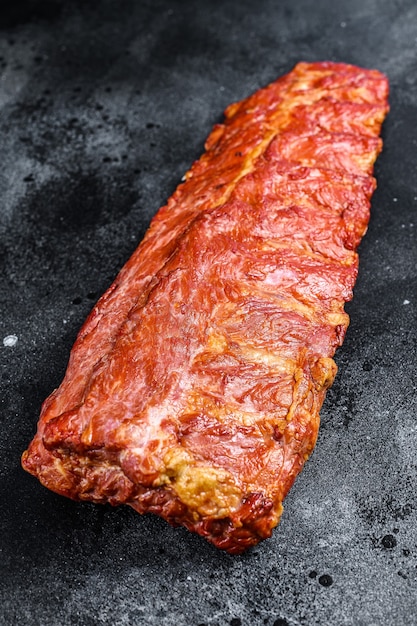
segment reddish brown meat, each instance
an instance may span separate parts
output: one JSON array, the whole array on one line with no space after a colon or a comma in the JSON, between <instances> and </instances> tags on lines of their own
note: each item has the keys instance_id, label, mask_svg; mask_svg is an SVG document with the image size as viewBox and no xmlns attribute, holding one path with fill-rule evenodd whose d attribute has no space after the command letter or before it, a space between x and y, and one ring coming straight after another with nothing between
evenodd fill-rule
<instances>
[{"instance_id":1,"label":"reddish brown meat","mask_svg":"<svg viewBox=\"0 0 417 626\"><path fill-rule=\"evenodd\" d=\"M23 466L51 490L75 499L131 505L140 513L152 512L200 534L219 547L236 554L268 537L281 516L283 499L314 446L319 426L319 410L337 369L331 356L342 342L349 321L343 304L351 298L359 261L355 251L368 223L370 198L375 186L371 169L382 144L378 134L387 109L388 81L378 72L335 63L299 63L291 73L227 109L225 123L214 128L207 141L205 154L195 163L169 201L156 215L143 241L91 313L73 348L64 382L44 403L37 434L23 457Z\"/></svg>"}]
</instances>

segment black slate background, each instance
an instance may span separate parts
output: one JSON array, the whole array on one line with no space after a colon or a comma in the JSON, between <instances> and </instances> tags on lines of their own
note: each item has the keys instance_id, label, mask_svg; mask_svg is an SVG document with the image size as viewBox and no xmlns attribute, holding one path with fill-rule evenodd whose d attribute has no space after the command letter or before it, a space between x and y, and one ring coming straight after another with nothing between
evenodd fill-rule
<instances>
[{"instance_id":1,"label":"black slate background","mask_svg":"<svg viewBox=\"0 0 417 626\"><path fill-rule=\"evenodd\" d=\"M171 626L405 625L417 623L417 523L416 514L417 440L416 392L417 28L417 4L412 0L352 0L348 3L325 0L190 1L78 0L17 0L0 8L0 327L1 397L0 466L0 625L115 625L145 624ZM322 425L317 448L287 499L283 520L271 539L241 557L222 554L197 537L153 517L141 517L126 507L116 509L72 502L49 492L20 469L20 456L34 433L41 403L62 378L71 346L86 315L141 239L153 214L174 190L184 172L203 150L204 140L226 106L289 71L298 60L328 60L354 63L386 71L391 83L391 112L383 130L385 148L375 168L379 186L374 196L372 222L361 248L361 268L353 302L348 307L352 323L337 359L340 370L322 411ZM4 345L3 338L16 335L15 346Z\"/></svg>"}]
</instances>

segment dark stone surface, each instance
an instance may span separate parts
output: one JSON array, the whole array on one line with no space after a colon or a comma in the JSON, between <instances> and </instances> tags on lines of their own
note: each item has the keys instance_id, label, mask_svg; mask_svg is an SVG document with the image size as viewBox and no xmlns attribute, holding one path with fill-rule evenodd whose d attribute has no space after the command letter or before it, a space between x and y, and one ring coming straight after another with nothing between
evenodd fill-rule
<instances>
[{"instance_id":1,"label":"dark stone surface","mask_svg":"<svg viewBox=\"0 0 417 626\"><path fill-rule=\"evenodd\" d=\"M157 626L344 625L417 624L417 500L416 319L417 99L417 6L414 0L324 0L167 1L15 0L0 11L0 241L1 483L1 534L0 623L32 626L149 624ZM322 425L317 448L287 500L284 516L272 539L239 558L223 554L182 529L174 530L157 518L139 516L129 509L77 504L48 492L20 468L20 456L34 433L41 402L61 380L75 335L97 297L104 291L142 237L150 219L202 151L205 138L227 104L245 96L292 68L298 60L327 60L350 62L386 71L391 81L391 113L384 127L385 149L376 167L379 186L373 200L373 217L361 250L361 269L353 303L348 308L352 321L344 346L338 353L339 374L322 410Z\"/></svg>"}]
</instances>

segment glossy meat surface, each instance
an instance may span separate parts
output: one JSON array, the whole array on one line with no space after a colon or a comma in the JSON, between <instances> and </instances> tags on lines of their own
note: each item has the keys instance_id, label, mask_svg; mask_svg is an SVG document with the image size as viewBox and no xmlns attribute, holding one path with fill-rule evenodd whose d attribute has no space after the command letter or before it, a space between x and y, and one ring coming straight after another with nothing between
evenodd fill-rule
<instances>
[{"instance_id":1,"label":"glossy meat surface","mask_svg":"<svg viewBox=\"0 0 417 626\"><path fill-rule=\"evenodd\" d=\"M343 304L351 298L358 267L357 247L367 227L371 195L375 187L373 164L382 146L378 131L388 110L386 78L378 72L336 63L300 63L286 76L227 109L224 124L215 126L206 143L206 150L167 203L154 217L145 238L90 314L73 347L64 381L43 404L36 436L22 458L23 466L51 490L75 499L131 505L140 513L152 512L200 534L219 547L236 554L270 536L281 515L283 499L315 445L319 424L319 410L337 371L332 356L342 342L349 322Z\"/></svg>"}]
</instances>

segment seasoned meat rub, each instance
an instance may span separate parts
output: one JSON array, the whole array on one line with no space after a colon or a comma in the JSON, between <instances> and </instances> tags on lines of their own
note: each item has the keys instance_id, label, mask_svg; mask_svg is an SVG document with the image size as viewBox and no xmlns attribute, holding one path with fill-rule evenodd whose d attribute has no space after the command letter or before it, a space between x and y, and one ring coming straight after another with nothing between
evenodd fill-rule
<instances>
[{"instance_id":1,"label":"seasoned meat rub","mask_svg":"<svg viewBox=\"0 0 417 626\"><path fill-rule=\"evenodd\" d=\"M371 194L374 190L373 165L382 144L378 136L387 109L388 80L379 72L336 63L300 63L290 73L246 99L227 108L224 123L215 126L206 143L206 152L192 167L167 204L154 217L145 238L92 311L74 344L63 384L44 402L36 436L23 456L23 466L51 490L74 499L130 505L140 513L154 512L174 525L183 525L231 553L238 553L270 536L282 513L282 501L315 445L319 424L319 410L337 371L332 356L343 340L349 320L343 304L351 298L358 267L357 247L367 227Z\"/></svg>"}]
</instances>

